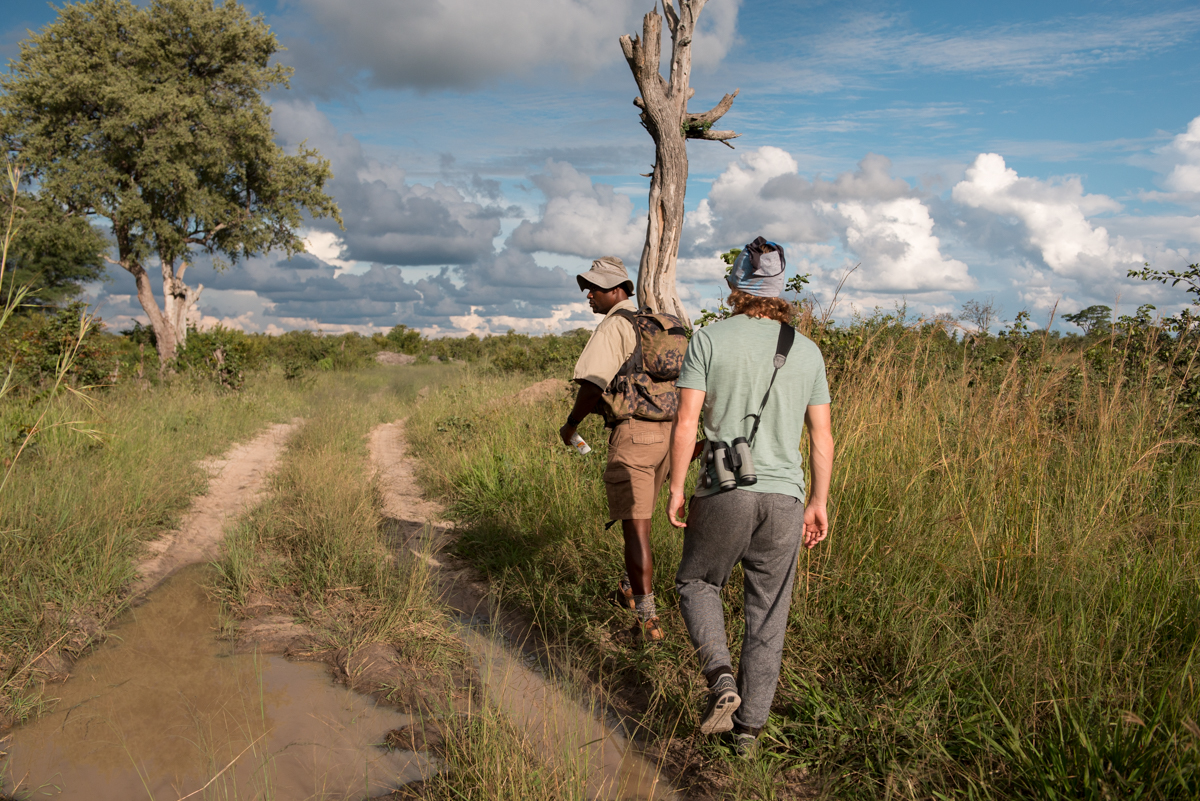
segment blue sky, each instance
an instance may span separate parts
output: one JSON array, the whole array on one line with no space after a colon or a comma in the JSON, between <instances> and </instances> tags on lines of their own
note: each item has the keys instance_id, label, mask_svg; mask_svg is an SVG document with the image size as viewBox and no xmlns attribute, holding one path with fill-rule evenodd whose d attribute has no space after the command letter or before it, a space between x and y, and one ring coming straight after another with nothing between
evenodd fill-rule
<instances>
[{"instance_id":1,"label":"blue sky","mask_svg":"<svg viewBox=\"0 0 1200 801\"><path fill-rule=\"evenodd\" d=\"M678 290L693 313L722 295L720 253L763 233L786 245L790 268L812 273L814 293L825 304L846 269L860 263L839 296L838 315L904 303L917 313L957 313L965 300L994 298L1004 320L1027 308L1037 322L1099 302L1128 312L1147 301L1168 312L1184 304L1183 293L1125 278L1131 267L1178 268L1200 258L1200 5L1182 2L857 3L708 0L695 48L692 110L703 110L737 87L742 92L720 126L741 132L734 151L717 143L693 142ZM640 32L645 0L283 0L247 4L266 19L288 50L279 57L295 69L291 89L271 94L278 140L289 148L306 139L332 160L345 231L316 220L310 228L311 255L286 260L272 254L218 274L200 259L188 278L205 284L198 311L201 321L270 332L300 327L370 332L402 323L436 334L562 330L595 323L571 277L599 255L618 255L634 266L641 251L652 144L630 103L637 90L617 44L619 34ZM141 316L130 276L118 270L88 293L116 329ZM11 0L0 50L11 59L25 30L49 23L56 13L43 3Z\"/></svg>"}]
</instances>

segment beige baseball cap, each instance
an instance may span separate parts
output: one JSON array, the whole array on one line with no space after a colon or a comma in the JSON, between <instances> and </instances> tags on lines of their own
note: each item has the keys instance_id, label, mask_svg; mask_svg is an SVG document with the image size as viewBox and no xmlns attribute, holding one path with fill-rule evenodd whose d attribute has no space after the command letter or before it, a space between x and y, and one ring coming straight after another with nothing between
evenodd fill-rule
<instances>
[{"instance_id":1,"label":"beige baseball cap","mask_svg":"<svg viewBox=\"0 0 1200 801\"><path fill-rule=\"evenodd\" d=\"M604 256L593 261L591 270L577 276L577 281L581 290L587 291L590 285L606 291L618 286L623 286L629 296L634 296L634 284L628 276L625 266L620 258L612 256Z\"/></svg>"}]
</instances>

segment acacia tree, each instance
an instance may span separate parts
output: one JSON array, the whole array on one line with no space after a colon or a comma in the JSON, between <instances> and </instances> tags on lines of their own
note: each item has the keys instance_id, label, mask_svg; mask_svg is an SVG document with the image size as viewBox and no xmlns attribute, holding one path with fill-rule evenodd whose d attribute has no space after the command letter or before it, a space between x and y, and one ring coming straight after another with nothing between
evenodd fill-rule
<instances>
[{"instance_id":1,"label":"acacia tree","mask_svg":"<svg viewBox=\"0 0 1200 801\"><path fill-rule=\"evenodd\" d=\"M86 218L69 214L47 199L18 187L0 197L0 216L14 220L4 274L0 282L0 296L7 298L14 287L25 287L29 290L21 305L45 307L61 305L78 295L84 283L100 278L104 270L104 255L109 245L103 234L90 225Z\"/></svg>"},{"instance_id":2,"label":"acacia tree","mask_svg":"<svg viewBox=\"0 0 1200 801\"><path fill-rule=\"evenodd\" d=\"M686 139L702 139L726 143L740 134L730 131L711 130L713 126L729 109L739 90L727 95L713 108L701 114L688 113L687 104L694 92L689 85L691 66L691 48L696 21L707 0L678 0L678 10L671 0L662 0L672 40L669 78L663 78L660 70L662 19L655 9L644 16L642 37L624 35L619 41L641 93L633 102L641 111L641 121L655 143L655 161L651 178L647 235L640 262L637 289L639 305L675 315L686 321L687 317L677 294L675 282L677 260L684 217L684 203L688 171Z\"/></svg>"},{"instance_id":3,"label":"acacia tree","mask_svg":"<svg viewBox=\"0 0 1200 801\"><path fill-rule=\"evenodd\" d=\"M20 57L0 80L0 132L9 151L25 165L40 194L76 214L104 218L110 223L117 256L105 257L134 275L139 299L156 337L161 369L185 342L187 313L201 292L183 282L189 255L198 249L213 255L218 267L277 248L291 255L305 249L297 232L304 214L340 218L337 206L322 188L331 175L328 161L302 145L296 155L287 155L274 141L269 109L261 94L273 85L286 85L290 69L268 63L279 46L267 25L233 0L155 0L143 9L126 0L94 0L61 8L58 19L22 44ZM164 308L159 308L148 269L159 261Z\"/></svg>"}]
</instances>

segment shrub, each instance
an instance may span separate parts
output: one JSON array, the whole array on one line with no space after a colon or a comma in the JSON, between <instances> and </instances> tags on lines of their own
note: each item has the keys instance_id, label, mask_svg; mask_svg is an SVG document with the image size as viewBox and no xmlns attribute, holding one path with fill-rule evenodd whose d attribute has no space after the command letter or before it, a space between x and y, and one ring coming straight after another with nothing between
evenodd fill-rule
<instances>
[{"instance_id":1,"label":"shrub","mask_svg":"<svg viewBox=\"0 0 1200 801\"><path fill-rule=\"evenodd\" d=\"M74 360L65 374L67 382L74 386L90 386L108 384L115 380L118 361L118 347L115 337L103 333L101 318L86 319L87 307L83 302L74 302L61 309L47 312L36 311L11 318L0 335L0 357L11 367L11 383L17 390L36 391L55 381L62 360L78 345Z\"/></svg>"}]
</instances>

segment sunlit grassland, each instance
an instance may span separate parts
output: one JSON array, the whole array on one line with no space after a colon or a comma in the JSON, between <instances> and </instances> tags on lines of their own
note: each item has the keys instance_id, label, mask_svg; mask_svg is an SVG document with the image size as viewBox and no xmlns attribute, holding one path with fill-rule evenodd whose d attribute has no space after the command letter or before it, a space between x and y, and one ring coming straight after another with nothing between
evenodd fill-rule
<instances>
[{"instance_id":1,"label":"sunlit grassland","mask_svg":"<svg viewBox=\"0 0 1200 801\"><path fill-rule=\"evenodd\" d=\"M835 469L830 540L801 559L781 680L761 766L728 765L731 794L773 794L769 773L806 767L815 784L840 797L1193 797L1200 790L1198 704L1191 675L1200 621L1200 450L1176 414L1159 372L1130 370L1117 350L1102 374L1076 354L1057 352L984 366L949 357L927 329L872 337L838 371L834 391ZM658 735L691 733L702 695L672 588L681 540L659 515L654 525L655 584L670 643L651 653L612 647L611 634L629 621L602 602L620 573L620 536L603 528L604 435L593 417L580 431L597 451L582 459L556 441L568 399L527 408L496 400L520 387L510 380L475 383L415 411L408 432L425 464L429 489L445 496L465 532L458 550L489 573L507 595L534 613L545 630L574 644L587 667L611 679L640 683L651 707L644 723ZM736 573L726 596L730 633L739 634L740 578Z\"/></svg>"},{"instance_id":2,"label":"sunlit grassland","mask_svg":"<svg viewBox=\"0 0 1200 801\"><path fill-rule=\"evenodd\" d=\"M64 394L55 399L44 430L22 454L0 499L0 679L0 712L23 716L34 697L22 693L29 679L28 663L42 652L66 646L83 647L71 618L89 617L102 625L119 612L143 542L172 527L193 496L205 489L207 478L197 461L220 453L235 441L248 438L266 423L286 420L302 411L302 393L296 383L265 375L255 378L243 393L233 394L209 384L182 380L153 388L128 385L82 397ZM8 432L25 417L22 398L11 398L1 411Z\"/></svg>"},{"instance_id":3,"label":"sunlit grassland","mask_svg":"<svg viewBox=\"0 0 1200 801\"><path fill-rule=\"evenodd\" d=\"M321 397L350 380L345 372L315 373L304 379L287 381L277 372L252 373L243 390L236 392L184 377L153 387L133 383L81 396L67 393L56 398L40 433L20 457L0 501L0 717L22 718L33 711L40 696L28 667L40 655L64 648L79 654L87 645L87 630L106 624L125 607L127 590L146 542L174 526L195 495L205 490L207 478L199 460L220 454L235 442L250 439L267 424L309 416ZM4 429L14 437L27 416L26 399L9 398L0 411ZM363 371L359 382L375 381L377 394L388 395L391 369ZM415 381L448 368L408 368Z\"/></svg>"},{"instance_id":4,"label":"sunlit grassland","mask_svg":"<svg viewBox=\"0 0 1200 801\"><path fill-rule=\"evenodd\" d=\"M524 801L528 799L562 799L566 801L587 801L586 776L579 766L551 764L532 747L526 735L495 709L482 708L447 731L442 756L446 769L429 780L424 788L422 797L460 801Z\"/></svg>"},{"instance_id":5,"label":"sunlit grassland","mask_svg":"<svg viewBox=\"0 0 1200 801\"><path fill-rule=\"evenodd\" d=\"M477 382L476 375L454 368L427 366L355 373L318 388L309 399L309 415L292 439L269 483L269 494L228 535L218 567L222 577L217 590L235 607L254 594L295 599L289 611L318 631L324 645L354 649L367 643L387 642L420 669L419 687L395 687L397 701L415 689L425 696L411 712L442 719L441 772L425 781L421 797L455 799L586 798L587 774L575 760L552 762L534 748L528 735L489 702L480 703L480 687L456 705L447 697L454 689L453 671L472 662L436 592L427 564L387 537L378 488L368 467L367 434L376 425L405 417L426 406L440 407L445 396ZM421 387L431 388L423 400L414 396Z\"/></svg>"},{"instance_id":6,"label":"sunlit grassland","mask_svg":"<svg viewBox=\"0 0 1200 801\"><path fill-rule=\"evenodd\" d=\"M281 590L296 599L299 615L327 625L338 646L351 647L366 642L388 641L425 657L447 639L425 564L388 542L384 533L379 492L368 461L367 436L374 426L401 418L408 412L422 387L432 392L442 385L462 383L459 368L429 365L398 368L377 368L338 376L314 388L307 398L307 416L291 439L276 471L269 478L266 496L227 536L218 566L224 597L235 603L243 603L250 593L271 594Z\"/></svg>"}]
</instances>

